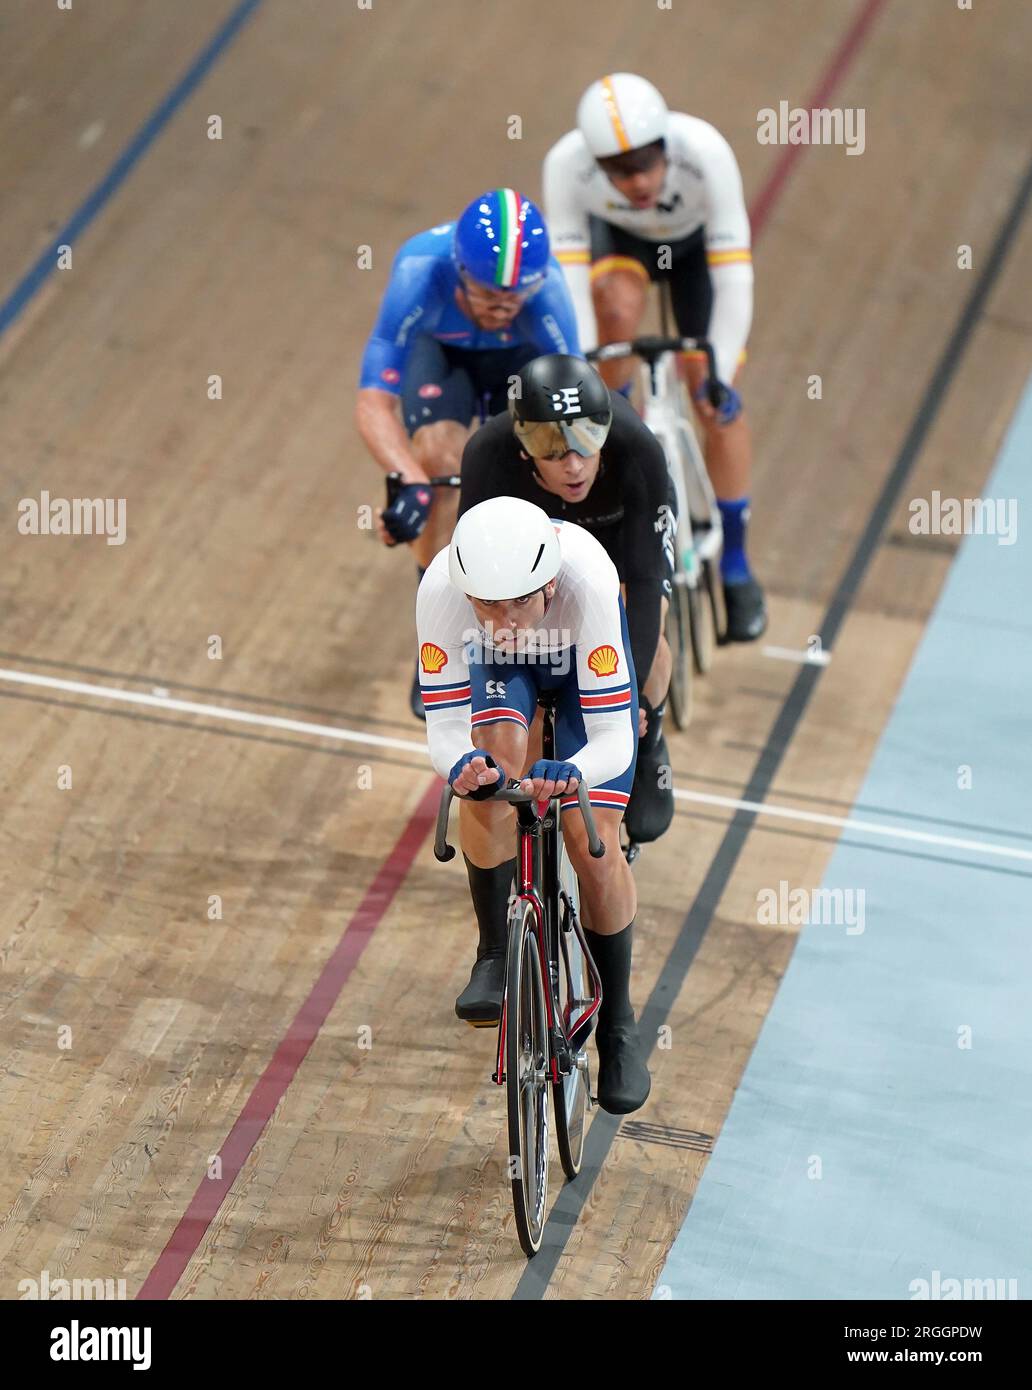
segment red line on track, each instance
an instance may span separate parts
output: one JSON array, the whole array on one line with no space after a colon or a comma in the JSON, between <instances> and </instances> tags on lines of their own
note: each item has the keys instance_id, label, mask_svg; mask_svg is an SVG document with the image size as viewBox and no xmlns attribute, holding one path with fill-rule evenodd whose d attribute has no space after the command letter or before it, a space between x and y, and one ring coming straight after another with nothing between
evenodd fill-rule
<instances>
[{"instance_id":1,"label":"red line on track","mask_svg":"<svg viewBox=\"0 0 1032 1390\"><path fill-rule=\"evenodd\" d=\"M823 106L847 70L865 40L874 21L889 0L865 0L822 76L817 87L805 104L805 110ZM749 211L754 241L758 239L776 202L779 198L789 175L808 145L790 145L785 147L774 169L752 203Z\"/></svg>"},{"instance_id":2,"label":"red line on track","mask_svg":"<svg viewBox=\"0 0 1032 1390\"><path fill-rule=\"evenodd\" d=\"M136 1297L155 1300L169 1297L307 1054L362 953L393 900L434 823L442 783L435 779L427 788L410 820L360 903L331 955L251 1094L221 1149L222 1178L202 1179L190 1203Z\"/></svg>"},{"instance_id":3,"label":"red line on track","mask_svg":"<svg viewBox=\"0 0 1032 1390\"><path fill-rule=\"evenodd\" d=\"M371 936L391 904L433 824L441 785L433 780L345 930L339 942L254 1089L219 1152L223 1164L220 1180L204 1179L136 1296L137 1299L168 1299L314 1041ZM806 106L823 106L863 44L874 19L889 0L865 0ZM754 240L759 237L792 169L807 146L787 146L749 210Z\"/></svg>"}]
</instances>

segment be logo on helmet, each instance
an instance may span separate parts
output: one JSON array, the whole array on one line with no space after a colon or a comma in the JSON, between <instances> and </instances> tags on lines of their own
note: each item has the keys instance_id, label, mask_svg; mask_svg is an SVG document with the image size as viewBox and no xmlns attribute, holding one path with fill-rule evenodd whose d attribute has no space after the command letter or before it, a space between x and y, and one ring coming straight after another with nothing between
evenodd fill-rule
<instances>
[{"instance_id":1,"label":"be logo on helmet","mask_svg":"<svg viewBox=\"0 0 1032 1390\"><path fill-rule=\"evenodd\" d=\"M554 392L551 396L553 407L557 413L570 414L578 414L581 408L579 386L561 388L558 392Z\"/></svg>"},{"instance_id":2,"label":"be logo on helmet","mask_svg":"<svg viewBox=\"0 0 1032 1390\"><path fill-rule=\"evenodd\" d=\"M430 642L426 642L421 645L420 654L421 667L424 673L433 675L439 673L447 663L447 655L438 645Z\"/></svg>"},{"instance_id":3,"label":"be logo on helmet","mask_svg":"<svg viewBox=\"0 0 1032 1390\"><path fill-rule=\"evenodd\" d=\"M596 648L590 653L587 659L588 668L599 678L610 676L617 672L619 661L618 653L612 646L607 644Z\"/></svg>"}]
</instances>

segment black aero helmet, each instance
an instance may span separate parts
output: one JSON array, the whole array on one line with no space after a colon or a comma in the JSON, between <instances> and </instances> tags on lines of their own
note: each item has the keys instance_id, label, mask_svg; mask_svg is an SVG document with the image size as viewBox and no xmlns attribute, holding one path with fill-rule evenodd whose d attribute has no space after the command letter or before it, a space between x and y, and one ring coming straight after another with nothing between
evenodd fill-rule
<instances>
[{"instance_id":1,"label":"black aero helmet","mask_svg":"<svg viewBox=\"0 0 1032 1390\"><path fill-rule=\"evenodd\" d=\"M534 359L523 367L510 395L509 407L515 434L525 452L533 458L560 456L572 450L585 458L597 453L605 443L611 426L613 411L609 390L596 370L582 358L564 354L550 354Z\"/></svg>"}]
</instances>

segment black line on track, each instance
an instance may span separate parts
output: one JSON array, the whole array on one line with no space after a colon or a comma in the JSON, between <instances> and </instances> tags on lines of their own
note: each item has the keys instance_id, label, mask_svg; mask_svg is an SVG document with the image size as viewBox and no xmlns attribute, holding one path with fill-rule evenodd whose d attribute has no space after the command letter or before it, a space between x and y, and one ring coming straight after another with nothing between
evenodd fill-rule
<instances>
[{"instance_id":1,"label":"black line on track","mask_svg":"<svg viewBox=\"0 0 1032 1390\"><path fill-rule=\"evenodd\" d=\"M823 649L833 648L908 478L955 375L1032 196L1032 166L1030 162L995 239L992 249L941 355L906 436L822 620L819 632ZM666 1020L737 862L758 813L738 810L730 823L640 1017L641 1038L656 1040L658 1027ZM584 1168L578 1178L563 1187L546 1222L541 1249L528 1263L511 1297L516 1301L542 1299L619 1128L620 1120L599 1110L585 1138ZM801 666L740 799L761 802L769 790L783 756L802 719L823 667Z\"/></svg>"}]
</instances>

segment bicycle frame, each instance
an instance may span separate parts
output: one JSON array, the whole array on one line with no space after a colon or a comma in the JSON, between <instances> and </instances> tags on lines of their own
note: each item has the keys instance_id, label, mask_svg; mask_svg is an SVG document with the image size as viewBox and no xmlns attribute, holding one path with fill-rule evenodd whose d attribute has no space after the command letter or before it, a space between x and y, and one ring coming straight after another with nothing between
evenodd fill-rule
<instances>
[{"instance_id":1,"label":"bicycle frame","mask_svg":"<svg viewBox=\"0 0 1032 1390\"><path fill-rule=\"evenodd\" d=\"M698 437L691 423L693 408L674 353L669 353L660 360L664 376L661 390L656 372L651 369L642 384L646 403L646 424L650 411L665 436L665 446L674 443L675 451L667 454L678 502L680 519L690 515L693 525L693 548L700 561L719 556L722 545L722 521ZM711 404L718 407L720 403L713 385L717 380L715 353L709 341L697 340L696 350L705 353L711 390ZM663 280L659 288L661 335L667 337L669 321L673 315L669 280ZM676 444L682 446L680 480L672 461L677 455Z\"/></svg>"},{"instance_id":2,"label":"bicycle frame","mask_svg":"<svg viewBox=\"0 0 1032 1390\"><path fill-rule=\"evenodd\" d=\"M606 344L587 354L590 361L601 362L637 355L641 360L639 377L644 405L643 419L663 449L677 504L676 544L679 562L675 567L675 581L696 587L702 563L718 555L722 546L722 521L699 442L691 423L691 405L677 366L676 351L701 351L707 358L712 404L719 404L715 359L711 344L703 339L642 337L632 341Z\"/></svg>"},{"instance_id":3,"label":"bicycle frame","mask_svg":"<svg viewBox=\"0 0 1032 1390\"><path fill-rule=\"evenodd\" d=\"M550 1040L549 1079L556 1084L576 1066L576 1054L601 1003L601 983L585 939L581 923L559 881L560 838L559 829L560 808L544 802L517 804L518 868L519 883L513 898L531 903L534 913L540 956L547 1025ZM560 980L558 951L567 949L561 939L562 911L568 915L587 964L592 986L592 1002L570 1031L571 1018L558 1012ZM507 995L502 1008L495 1070L491 1077L499 1086L505 1083L504 1063L508 1017ZM539 891L539 886L555 885L556 893Z\"/></svg>"},{"instance_id":4,"label":"bicycle frame","mask_svg":"<svg viewBox=\"0 0 1032 1390\"><path fill-rule=\"evenodd\" d=\"M658 362L642 364L640 372L644 398L644 423L658 439L663 449L675 495L677 511L676 542L680 561L675 573L693 587L698 582L699 564L706 557L695 537L695 527L700 521L709 528L705 540L710 554L720 550L720 520L700 447L678 404L686 393L678 376L674 354L666 353ZM716 534L713 529L714 513L716 518Z\"/></svg>"},{"instance_id":5,"label":"bicycle frame","mask_svg":"<svg viewBox=\"0 0 1032 1390\"><path fill-rule=\"evenodd\" d=\"M510 786L495 795L515 805L517 814L517 885L509 901L526 900L533 907L550 1043L549 1079L556 1084L576 1066L576 1055L602 1002L601 980L587 944L581 922L560 882L560 863L562 851L560 797L538 802ZM591 1003L569 1028L572 1019L559 1012L559 950L567 950L562 940L563 912L570 921L586 963L591 985ZM434 852L437 859L445 862L454 856L454 849L446 843L448 817L453 791L445 786L439 808ZM580 811L584 818L592 857L599 858L606 851L595 829L586 784L581 782L577 792ZM491 1079L501 1086L505 1081L504 1061L507 1027L508 997L503 1002L495 1069ZM554 729L550 704L544 705L543 757L554 757Z\"/></svg>"}]
</instances>

